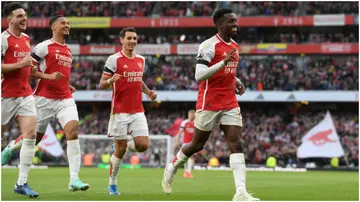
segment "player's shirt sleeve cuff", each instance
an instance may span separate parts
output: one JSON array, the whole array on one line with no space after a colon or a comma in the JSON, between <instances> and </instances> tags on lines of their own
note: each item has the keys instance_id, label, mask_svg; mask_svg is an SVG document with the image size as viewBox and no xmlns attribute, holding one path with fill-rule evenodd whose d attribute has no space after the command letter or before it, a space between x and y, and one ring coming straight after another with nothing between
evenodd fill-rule
<instances>
[{"instance_id":1,"label":"player's shirt sleeve cuff","mask_svg":"<svg viewBox=\"0 0 360 202\"><path fill-rule=\"evenodd\" d=\"M35 60L39 62L41 59L41 58L34 53L31 53L31 55Z\"/></svg>"},{"instance_id":2,"label":"player's shirt sleeve cuff","mask_svg":"<svg viewBox=\"0 0 360 202\"><path fill-rule=\"evenodd\" d=\"M197 64L202 64L208 66L209 66L210 63L207 61L202 59L198 59L197 62Z\"/></svg>"},{"instance_id":3,"label":"player's shirt sleeve cuff","mask_svg":"<svg viewBox=\"0 0 360 202\"><path fill-rule=\"evenodd\" d=\"M103 72L103 74L109 75L113 75L114 73L112 70L105 66Z\"/></svg>"}]
</instances>

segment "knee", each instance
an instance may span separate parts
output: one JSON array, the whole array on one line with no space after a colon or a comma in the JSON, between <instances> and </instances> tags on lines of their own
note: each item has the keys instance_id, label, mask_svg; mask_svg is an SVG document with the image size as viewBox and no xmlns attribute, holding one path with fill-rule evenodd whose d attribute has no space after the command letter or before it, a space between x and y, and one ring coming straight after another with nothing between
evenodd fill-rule
<instances>
[{"instance_id":1,"label":"knee","mask_svg":"<svg viewBox=\"0 0 360 202\"><path fill-rule=\"evenodd\" d=\"M78 139L78 124L73 124L70 126L65 128L64 131L68 140L71 140Z\"/></svg>"},{"instance_id":2,"label":"knee","mask_svg":"<svg viewBox=\"0 0 360 202\"><path fill-rule=\"evenodd\" d=\"M35 127L33 130L32 128L27 130L26 130L22 133L23 137L23 138L30 139L36 139L36 135L37 136L35 131Z\"/></svg>"},{"instance_id":3,"label":"knee","mask_svg":"<svg viewBox=\"0 0 360 202\"><path fill-rule=\"evenodd\" d=\"M235 141L229 143L229 148L232 153L239 153L243 152L243 150L242 141L240 137L239 139L238 139Z\"/></svg>"},{"instance_id":4,"label":"knee","mask_svg":"<svg viewBox=\"0 0 360 202\"><path fill-rule=\"evenodd\" d=\"M147 150L148 148L148 143L146 142L143 143L137 144L136 143L135 147L138 152L143 152Z\"/></svg>"},{"instance_id":5,"label":"knee","mask_svg":"<svg viewBox=\"0 0 360 202\"><path fill-rule=\"evenodd\" d=\"M121 159L126 151L126 140L125 142L123 141L116 141L115 145L116 144L114 155L116 156L116 157Z\"/></svg>"}]
</instances>

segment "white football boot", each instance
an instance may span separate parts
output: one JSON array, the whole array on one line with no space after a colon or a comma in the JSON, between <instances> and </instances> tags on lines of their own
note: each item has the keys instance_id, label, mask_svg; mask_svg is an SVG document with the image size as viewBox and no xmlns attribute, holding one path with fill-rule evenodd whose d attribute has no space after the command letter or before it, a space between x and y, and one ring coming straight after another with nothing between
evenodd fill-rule
<instances>
[{"instance_id":1,"label":"white football boot","mask_svg":"<svg viewBox=\"0 0 360 202\"><path fill-rule=\"evenodd\" d=\"M164 172L162 183L162 187L164 192L167 194L171 194L172 192L172 187L175 175L175 174L171 173L173 172L168 171L168 166L173 166L171 163L169 164L165 167Z\"/></svg>"},{"instance_id":2,"label":"white football boot","mask_svg":"<svg viewBox=\"0 0 360 202\"><path fill-rule=\"evenodd\" d=\"M232 201L260 201L260 199L258 198L253 197L252 195L246 192L242 191L238 191L234 196Z\"/></svg>"}]
</instances>

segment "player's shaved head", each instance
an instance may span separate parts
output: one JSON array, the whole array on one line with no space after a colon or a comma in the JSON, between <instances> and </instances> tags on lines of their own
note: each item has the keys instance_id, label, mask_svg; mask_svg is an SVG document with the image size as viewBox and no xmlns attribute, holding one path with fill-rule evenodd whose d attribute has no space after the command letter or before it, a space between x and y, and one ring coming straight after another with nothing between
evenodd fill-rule
<instances>
[{"instance_id":1,"label":"player's shaved head","mask_svg":"<svg viewBox=\"0 0 360 202\"><path fill-rule=\"evenodd\" d=\"M15 10L20 9L24 9L24 7L22 6L23 5L17 2L12 2L14 3L9 3L4 6L3 12L5 16L5 17L9 17L12 13Z\"/></svg>"},{"instance_id":2,"label":"player's shaved head","mask_svg":"<svg viewBox=\"0 0 360 202\"><path fill-rule=\"evenodd\" d=\"M231 9L227 8L222 8L218 10L214 13L213 17L213 21L216 25L218 28L219 26L223 21L224 19L224 15L229 13L233 13L233 11Z\"/></svg>"}]
</instances>

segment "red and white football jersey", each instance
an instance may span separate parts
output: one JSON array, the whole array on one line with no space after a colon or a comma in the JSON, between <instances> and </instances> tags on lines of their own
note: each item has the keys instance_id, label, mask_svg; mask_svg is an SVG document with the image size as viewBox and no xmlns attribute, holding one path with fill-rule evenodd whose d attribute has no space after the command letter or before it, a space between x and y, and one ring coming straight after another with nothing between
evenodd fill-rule
<instances>
[{"instance_id":1,"label":"red and white football jersey","mask_svg":"<svg viewBox=\"0 0 360 202\"><path fill-rule=\"evenodd\" d=\"M50 80L40 79L34 91L34 94L40 96L50 99L60 100L64 99L73 98L69 87L70 83L70 75L72 64L72 54L70 48L65 44L60 44L50 39L38 44L34 49L32 55L34 59L40 63L39 67L39 71L44 73L49 74L56 72L61 72L64 76L57 80Z\"/></svg>"},{"instance_id":2,"label":"red and white football jersey","mask_svg":"<svg viewBox=\"0 0 360 202\"><path fill-rule=\"evenodd\" d=\"M198 110L205 110L214 111L227 110L239 107L236 97L235 93L234 88L236 81L235 77L236 75L239 58L238 51L234 55L237 60L230 60L225 67L224 67L208 79L200 82L197 101L196 108ZM209 39L208 39L201 44L198 51L197 61L202 64L206 63L209 67L219 62L224 59L231 50L235 48L239 49L239 45L234 41L232 40L228 43L222 40L218 34L216 35Z\"/></svg>"},{"instance_id":3,"label":"red and white football jersey","mask_svg":"<svg viewBox=\"0 0 360 202\"><path fill-rule=\"evenodd\" d=\"M30 40L29 36L23 33L18 37L12 34L9 30L5 30L1 35L1 49L2 59L4 64L11 64L16 63L22 60L25 56L30 56L31 52ZM32 91L31 87L29 83L31 71L31 67L26 67L7 73L3 73L3 76L1 84L1 97L7 98L14 97L25 97L31 95Z\"/></svg>"},{"instance_id":4,"label":"red and white football jersey","mask_svg":"<svg viewBox=\"0 0 360 202\"><path fill-rule=\"evenodd\" d=\"M120 51L120 52L114 54L109 57L106 62L103 73L111 76L116 73L120 75L120 79L112 84L113 96L112 94L111 114L122 113L129 113L131 114L140 112L144 112L142 101L142 89L143 73L145 65L145 58L138 54L134 54L134 58L129 58Z\"/></svg>"},{"instance_id":5,"label":"red and white football jersey","mask_svg":"<svg viewBox=\"0 0 360 202\"><path fill-rule=\"evenodd\" d=\"M184 145L186 143L192 142L191 141L194 135L194 131L195 125L194 127L194 122L189 120L190 119L188 119L184 120L181 124L180 127L183 132L183 141Z\"/></svg>"}]
</instances>

